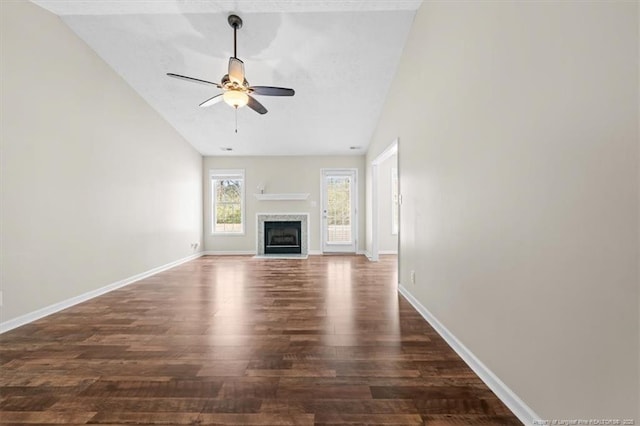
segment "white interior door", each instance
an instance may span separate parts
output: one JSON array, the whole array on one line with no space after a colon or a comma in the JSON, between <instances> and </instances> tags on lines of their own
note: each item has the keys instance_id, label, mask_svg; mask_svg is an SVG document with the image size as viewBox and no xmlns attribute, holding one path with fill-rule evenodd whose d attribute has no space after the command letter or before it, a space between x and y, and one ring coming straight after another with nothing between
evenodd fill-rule
<instances>
[{"instance_id":1,"label":"white interior door","mask_svg":"<svg viewBox=\"0 0 640 426\"><path fill-rule=\"evenodd\" d=\"M322 169L322 204L321 208L322 226L322 252L356 252L357 244L357 217L356 212L357 198L356 169Z\"/></svg>"}]
</instances>

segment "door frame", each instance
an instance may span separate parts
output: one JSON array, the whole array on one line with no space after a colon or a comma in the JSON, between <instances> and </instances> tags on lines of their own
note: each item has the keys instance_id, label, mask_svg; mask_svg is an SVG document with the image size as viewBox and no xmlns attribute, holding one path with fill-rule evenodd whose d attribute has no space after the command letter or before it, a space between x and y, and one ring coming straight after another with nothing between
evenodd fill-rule
<instances>
[{"instance_id":1,"label":"door frame","mask_svg":"<svg viewBox=\"0 0 640 426\"><path fill-rule=\"evenodd\" d=\"M320 226L320 251L323 253L358 253L359 240L358 237L359 224L358 209L359 196L358 175L358 168L321 168L320 171L320 218L319 222ZM352 184L352 233L353 245L349 247L349 251L335 250L326 250L326 242L327 238L326 233L327 229L324 224L325 220L323 212L324 208L325 188L325 175L327 172L348 173L353 173L354 181Z\"/></svg>"},{"instance_id":2,"label":"door frame","mask_svg":"<svg viewBox=\"0 0 640 426\"><path fill-rule=\"evenodd\" d=\"M372 210L371 214L372 222L372 242L369 260L374 262L379 260L379 222L378 213L380 200L378 192L379 167L380 164L389 158L398 153L399 138L396 138L388 147L371 162L372 178L372 184L371 188L372 192ZM398 253L399 255L400 229L400 223L398 223ZM400 189L398 192L398 209L400 209L401 200ZM398 185L400 185L400 181L399 160L398 161Z\"/></svg>"}]
</instances>

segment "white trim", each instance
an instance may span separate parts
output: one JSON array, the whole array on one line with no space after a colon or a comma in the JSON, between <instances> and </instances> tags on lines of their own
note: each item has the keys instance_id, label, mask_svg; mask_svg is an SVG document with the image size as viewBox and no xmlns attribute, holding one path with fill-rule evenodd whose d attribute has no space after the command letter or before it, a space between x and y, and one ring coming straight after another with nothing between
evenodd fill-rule
<instances>
[{"instance_id":1,"label":"white trim","mask_svg":"<svg viewBox=\"0 0 640 426\"><path fill-rule=\"evenodd\" d=\"M390 197L391 201L390 205L391 209L391 235L398 236L399 220L399 178L398 174L397 161L396 166L391 168L391 192ZM397 217L398 221L397 222L393 219Z\"/></svg>"},{"instance_id":2,"label":"white trim","mask_svg":"<svg viewBox=\"0 0 640 426\"><path fill-rule=\"evenodd\" d=\"M320 244L322 253L359 253L359 207L359 174L357 168L320 168L321 175L320 184L320 218L319 222L320 226L320 235L321 239ZM352 208L352 215L353 219L352 226L352 238L353 242L349 244L349 250L345 251L338 249L329 249L326 244L327 240L327 230L325 224L324 208L325 200L325 191L326 187L325 178L328 172L334 175L353 176L351 202L353 203ZM335 246L339 246L339 244L332 244Z\"/></svg>"},{"instance_id":3,"label":"white trim","mask_svg":"<svg viewBox=\"0 0 640 426\"><path fill-rule=\"evenodd\" d=\"M401 284L398 284L398 291L422 316L446 342L497 396L525 425L534 425L533 420L543 418L539 416L485 365L461 342L425 307Z\"/></svg>"},{"instance_id":4,"label":"white trim","mask_svg":"<svg viewBox=\"0 0 640 426\"><path fill-rule=\"evenodd\" d=\"M396 250L379 250L378 253L380 255L397 255L398 253L398 251Z\"/></svg>"},{"instance_id":5,"label":"white trim","mask_svg":"<svg viewBox=\"0 0 640 426\"><path fill-rule=\"evenodd\" d=\"M201 257L204 253L200 252L166 264L132 276L105 286L53 304L29 313L20 316L4 322L0 323L0 334L42 318L65 309L123 287L148 277L172 268L194 259Z\"/></svg>"},{"instance_id":6,"label":"white trim","mask_svg":"<svg viewBox=\"0 0 640 426\"><path fill-rule=\"evenodd\" d=\"M371 164L371 217L371 224L372 228L371 239L371 250L368 257L371 262L377 262L379 259L379 236L378 221L379 223L378 214L378 208L379 198L378 194L379 166L375 159Z\"/></svg>"},{"instance_id":7,"label":"white trim","mask_svg":"<svg viewBox=\"0 0 640 426\"><path fill-rule=\"evenodd\" d=\"M373 160L373 163L378 165L380 164L397 153L398 149L398 139L400 138L395 138L389 146Z\"/></svg>"},{"instance_id":8,"label":"white trim","mask_svg":"<svg viewBox=\"0 0 640 426\"><path fill-rule=\"evenodd\" d=\"M309 250L308 255L323 255L322 251L318 250Z\"/></svg>"},{"instance_id":9,"label":"white trim","mask_svg":"<svg viewBox=\"0 0 640 426\"><path fill-rule=\"evenodd\" d=\"M210 198L211 197L209 208L211 209L211 229L210 236L244 236L246 232L246 182L245 169L210 169L209 172ZM219 232L215 232L216 222L216 207L215 209L216 198L215 191L216 189L212 182L214 179L225 178L225 177L232 178L240 178L242 182L241 189L241 232L227 232L223 231Z\"/></svg>"},{"instance_id":10,"label":"white trim","mask_svg":"<svg viewBox=\"0 0 640 426\"><path fill-rule=\"evenodd\" d=\"M254 194L256 199L262 201L276 201L274 200L283 201L307 200L309 196L309 193L284 193L282 194L270 193L268 194Z\"/></svg>"},{"instance_id":11,"label":"white trim","mask_svg":"<svg viewBox=\"0 0 640 426\"><path fill-rule=\"evenodd\" d=\"M378 177L379 172L378 168L380 164L398 152L398 146L399 138L395 138L388 147L371 161L371 196L372 200L371 205L371 224L372 236L370 257L368 256L369 260L374 262L379 260L379 221L378 217L379 203L378 185L379 175ZM399 231L398 234L393 235L399 235Z\"/></svg>"},{"instance_id":12,"label":"white trim","mask_svg":"<svg viewBox=\"0 0 640 426\"><path fill-rule=\"evenodd\" d=\"M202 256L241 256L250 255L255 256L257 251L253 250L247 250L243 251L241 250L239 251L204 251Z\"/></svg>"},{"instance_id":13,"label":"white trim","mask_svg":"<svg viewBox=\"0 0 640 426\"><path fill-rule=\"evenodd\" d=\"M218 176L235 177L241 174L244 178L245 170L246 169L220 169L214 168L209 170L209 172L210 178L214 176Z\"/></svg>"}]
</instances>

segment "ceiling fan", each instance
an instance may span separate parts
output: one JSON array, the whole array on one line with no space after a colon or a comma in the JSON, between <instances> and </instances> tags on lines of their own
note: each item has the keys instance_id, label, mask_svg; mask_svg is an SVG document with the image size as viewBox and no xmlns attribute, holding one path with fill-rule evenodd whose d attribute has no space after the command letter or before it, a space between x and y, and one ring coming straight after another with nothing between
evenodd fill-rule
<instances>
[{"instance_id":1,"label":"ceiling fan","mask_svg":"<svg viewBox=\"0 0 640 426\"><path fill-rule=\"evenodd\" d=\"M242 27L243 21L239 16L233 14L228 17L228 24L233 28L234 34L234 48L233 57L229 58L228 73L223 76L220 83L213 82L172 73L167 73L168 76L192 82L216 86L218 88L223 90L223 93L214 96L202 102L199 107L207 107L216 104L223 100L229 105L237 109L246 105L260 114L267 114L267 109L251 95L278 96L293 96L295 93L294 89L268 86L251 86L245 77L244 64L237 56L237 43L236 36L237 30Z\"/></svg>"}]
</instances>

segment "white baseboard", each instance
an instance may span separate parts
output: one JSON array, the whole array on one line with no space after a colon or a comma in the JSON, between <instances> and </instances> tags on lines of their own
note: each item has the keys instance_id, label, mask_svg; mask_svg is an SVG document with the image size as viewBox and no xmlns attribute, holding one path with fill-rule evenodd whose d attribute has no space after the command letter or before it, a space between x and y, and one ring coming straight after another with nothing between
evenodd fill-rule
<instances>
[{"instance_id":1,"label":"white baseboard","mask_svg":"<svg viewBox=\"0 0 640 426\"><path fill-rule=\"evenodd\" d=\"M202 256L202 251L189 256L132 276L97 289L87 292L20 316L4 322L0 323L0 334L29 323L44 317L99 296L161 272Z\"/></svg>"},{"instance_id":2,"label":"white baseboard","mask_svg":"<svg viewBox=\"0 0 640 426\"><path fill-rule=\"evenodd\" d=\"M253 250L249 250L247 251L204 251L202 255L220 256L243 256L248 255L255 256L257 251Z\"/></svg>"},{"instance_id":3,"label":"white baseboard","mask_svg":"<svg viewBox=\"0 0 640 426\"><path fill-rule=\"evenodd\" d=\"M308 255L323 255L322 251L318 250L309 250L308 253Z\"/></svg>"},{"instance_id":4,"label":"white baseboard","mask_svg":"<svg viewBox=\"0 0 640 426\"><path fill-rule=\"evenodd\" d=\"M534 420L542 418L529 407L463 344L425 307L400 283L398 287L399 292L422 316L448 344L465 362L496 395L518 418L521 421L527 426L534 425Z\"/></svg>"},{"instance_id":5,"label":"white baseboard","mask_svg":"<svg viewBox=\"0 0 640 426\"><path fill-rule=\"evenodd\" d=\"M380 250L379 252L378 250L378 255L397 255L398 253L397 251L387 250ZM372 253L368 251L365 251L361 253L366 256L368 260L373 262L378 261L373 259L373 257Z\"/></svg>"},{"instance_id":6,"label":"white baseboard","mask_svg":"<svg viewBox=\"0 0 640 426\"><path fill-rule=\"evenodd\" d=\"M398 251L396 250L379 250L379 255L397 255L398 253Z\"/></svg>"}]
</instances>

